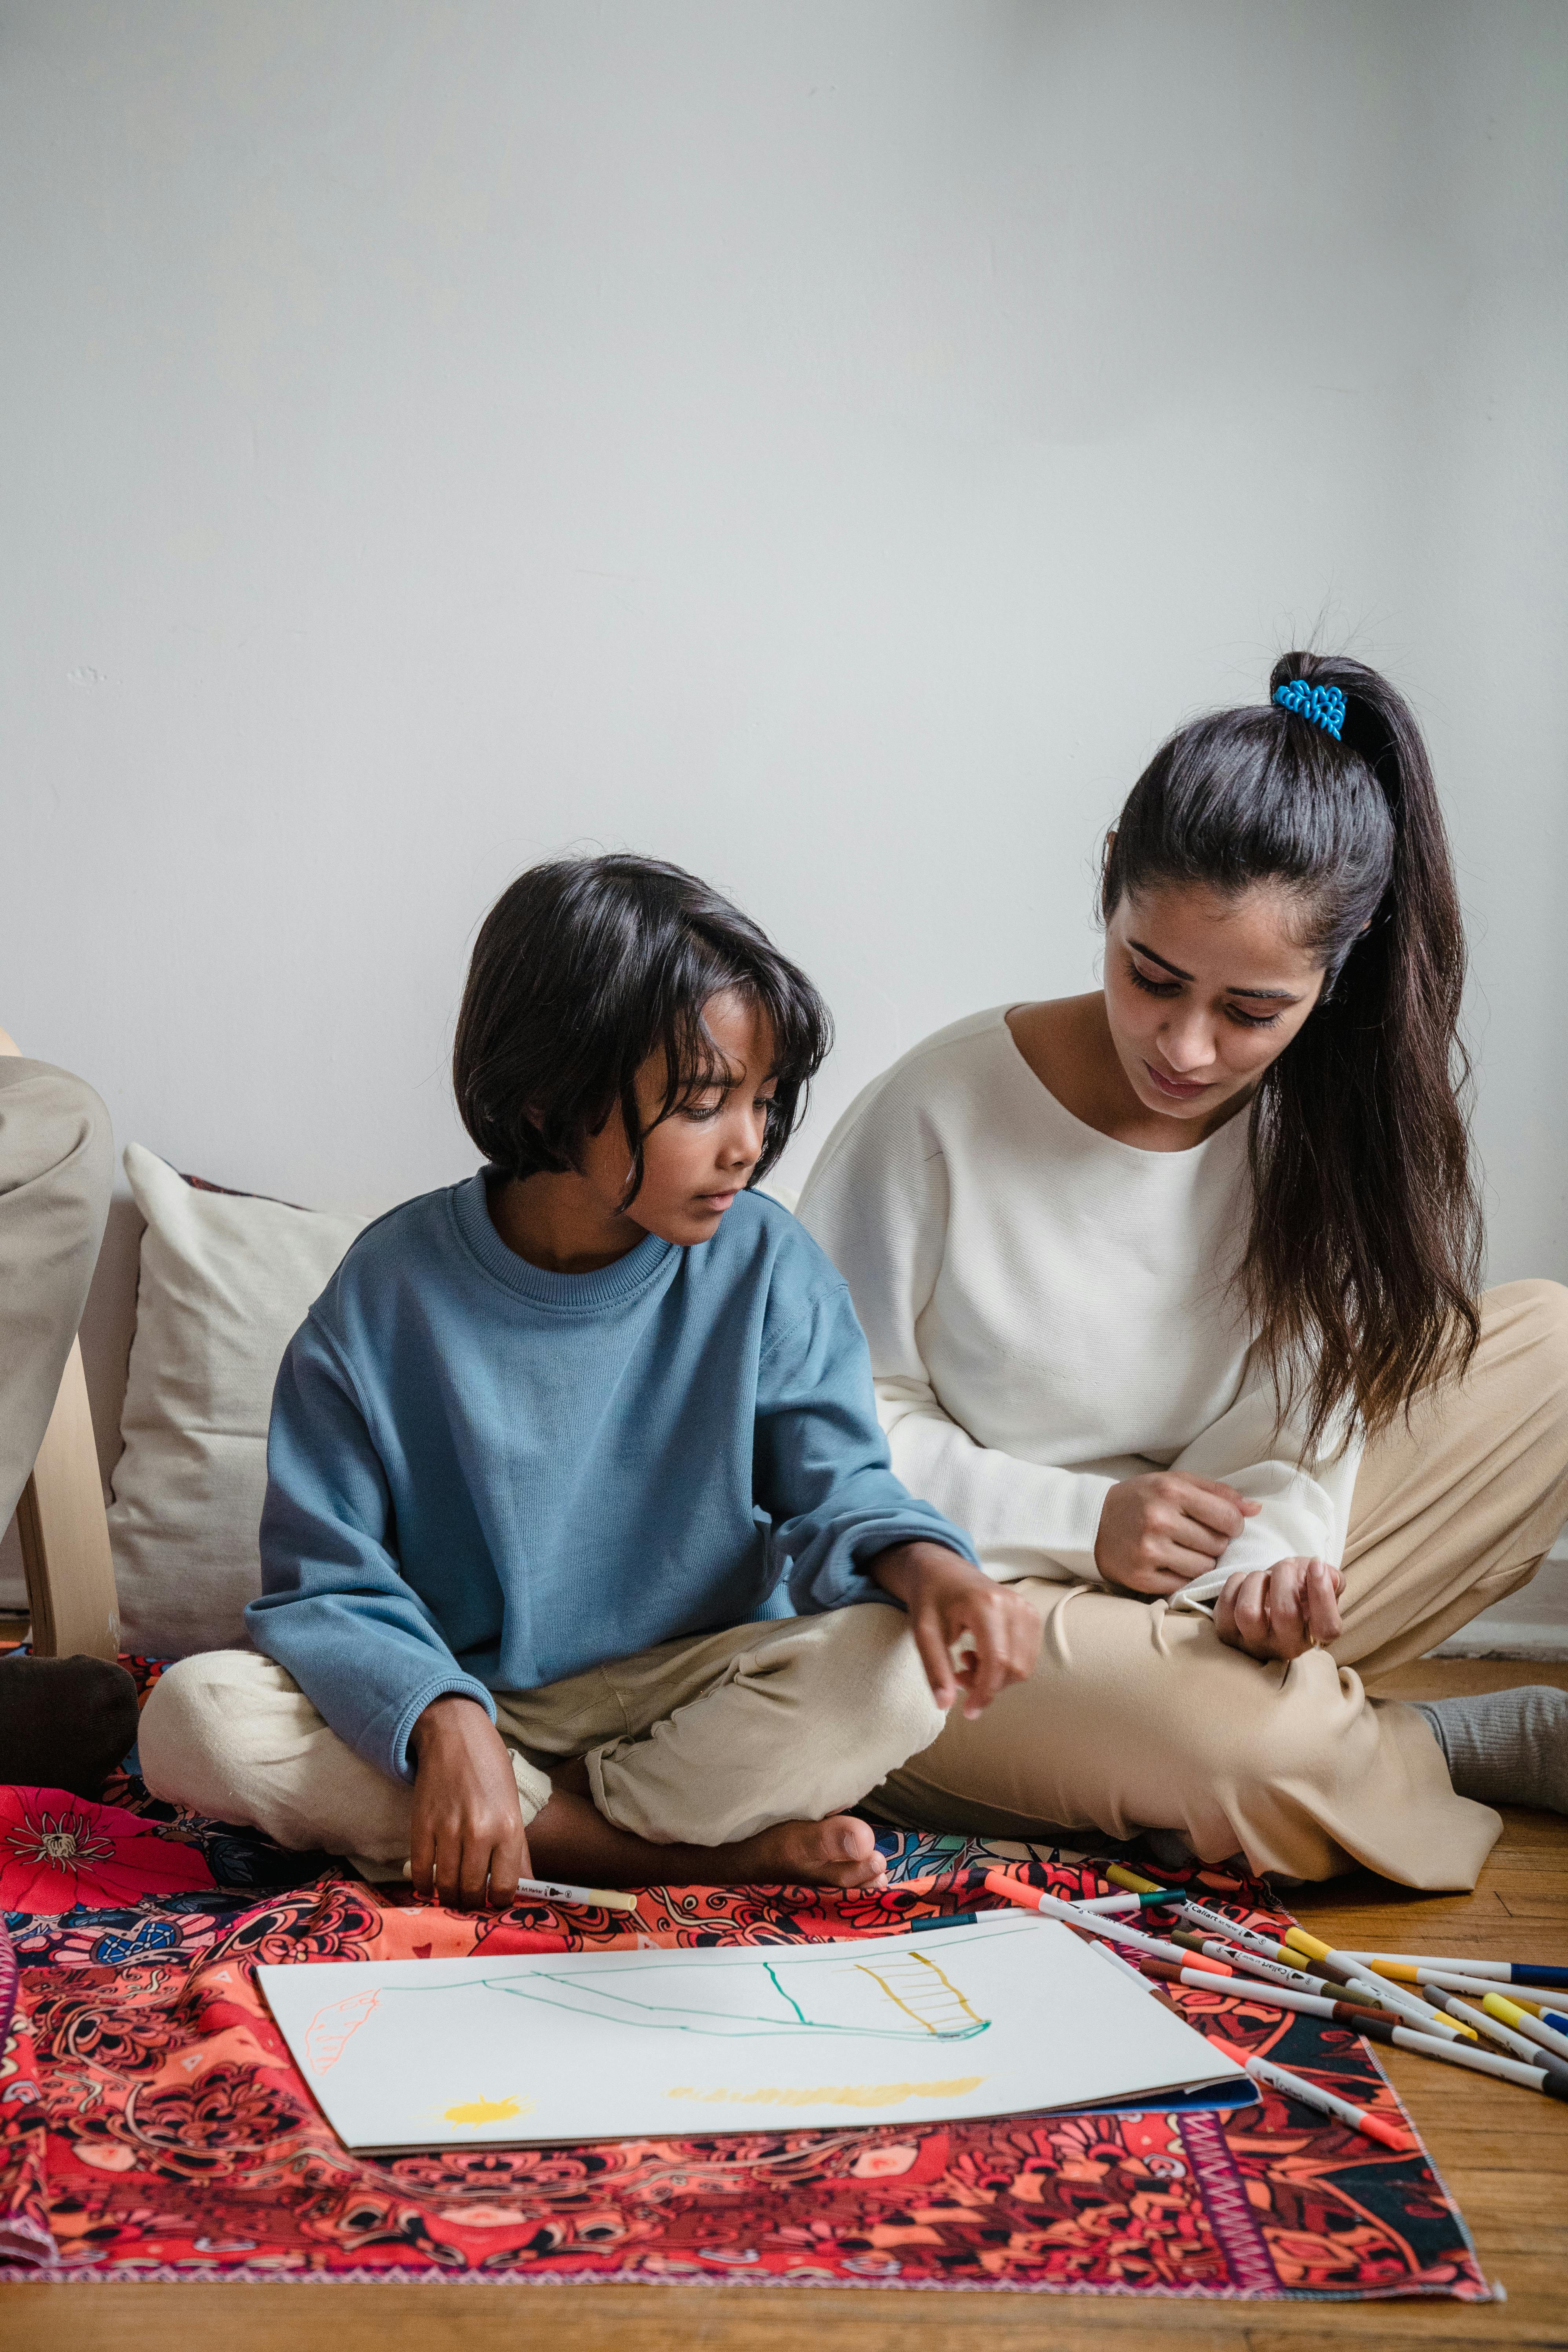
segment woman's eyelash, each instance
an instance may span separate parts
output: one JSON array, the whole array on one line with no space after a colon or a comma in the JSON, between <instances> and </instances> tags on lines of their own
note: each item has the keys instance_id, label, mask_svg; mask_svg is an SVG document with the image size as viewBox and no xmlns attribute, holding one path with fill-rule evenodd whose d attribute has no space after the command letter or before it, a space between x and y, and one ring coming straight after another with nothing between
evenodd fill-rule
<instances>
[{"instance_id":1,"label":"woman's eyelash","mask_svg":"<svg viewBox=\"0 0 1568 2352\"><path fill-rule=\"evenodd\" d=\"M1173 981L1156 982L1140 971L1136 965L1129 962L1129 976L1135 986L1146 993L1163 999L1177 992L1179 983ZM1226 1007L1228 1017L1238 1025L1252 1029L1261 1029L1276 1025L1281 1016L1279 1013L1262 1015L1252 1014L1233 1004Z\"/></svg>"},{"instance_id":2,"label":"woman's eyelash","mask_svg":"<svg viewBox=\"0 0 1568 2352\"><path fill-rule=\"evenodd\" d=\"M688 1104L683 1107L683 1117L700 1123L710 1123L716 1118L724 1107L724 1100L712 1105ZM754 1107L770 1115L778 1108L776 1097L757 1097L754 1101Z\"/></svg>"}]
</instances>

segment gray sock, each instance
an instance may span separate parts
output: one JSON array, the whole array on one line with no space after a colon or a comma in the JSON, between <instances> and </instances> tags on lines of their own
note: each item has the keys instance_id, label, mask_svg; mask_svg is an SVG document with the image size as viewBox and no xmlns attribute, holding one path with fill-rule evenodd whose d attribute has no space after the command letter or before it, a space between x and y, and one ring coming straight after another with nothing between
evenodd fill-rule
<instances>
[{"instance_id":1,"label":"gray sock","mask_svg":"<svg viewBox=\"0 0 1568 2352\"><path fill-rule=\"evenodd\" d=\"M1412 1704L1429 1724L1446 1758L1454 1789L1462 1796L1486 1803L1531 1806L1568 1813L1568 1694L1550 1685L1530 1685L1488 1694Z\"/></svg>"}]
</instances>

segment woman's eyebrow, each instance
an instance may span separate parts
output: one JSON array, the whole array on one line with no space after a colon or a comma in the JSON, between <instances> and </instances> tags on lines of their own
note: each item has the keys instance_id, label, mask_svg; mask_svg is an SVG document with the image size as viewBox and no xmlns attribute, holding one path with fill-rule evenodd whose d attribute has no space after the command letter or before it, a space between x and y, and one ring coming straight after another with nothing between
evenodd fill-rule
<instances>
[{"instance_id":1,"label":"woman's eyebrow","mask_svg":"<svg viewBox=\"0 0 1568 2352\"><path fill-rule=\"evenodd\" d=\"M1238 984L1226 984L1226 993L1291 1003L1299 1001L1299 993L1289 990L1248 987ZM1179 979L1190 982L1194 976L1174 964L1139 940L1131 939L1128 943L1132 950Z\"/></svg>"},{"instance_id":2,"label":"woman's eyebrow","mask_svg":"<svg viewBox=\"0 0 1568 2352\"><path fill-rule=\"evenodd\" d=\"M1176 978L1190 982L1194 976L1171 962L1143 943L1131 938L1128 943L1132 950L1173 974Z\"/></svg>"}]
</instances>

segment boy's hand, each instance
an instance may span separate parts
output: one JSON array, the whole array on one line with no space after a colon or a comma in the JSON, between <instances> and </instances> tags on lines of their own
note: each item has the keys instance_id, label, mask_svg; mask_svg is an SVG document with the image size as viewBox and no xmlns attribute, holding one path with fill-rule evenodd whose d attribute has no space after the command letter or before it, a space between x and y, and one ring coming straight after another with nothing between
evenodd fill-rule
<instances>
[{"instance_id":1,"label":"boy's hand","mask_svg":"<svg viewBox=\"0 0 1568 2352\"><path fill-rule=\"evenodd\" d=\"M1262 1660L1291 1660L1316 1647L1328 1647L1343 1631L1338 1601L1345 1584L1342 1572L1320 1559L1297 1557L1276 1562L1268 1570L1236 1573L1225 1585L1215 1606L1215 1623L1221 1641Z\"/></svg>"},{"instance_id":2,"label":"boy's hand","mask_svg":"<svg viewBox=\"0 0 1568 2352\"><path fill-rule=\"evenodd\" d=\"M1161 1596L1176 1592L1191 1579L1212 1569L1229 1543L1261 1507L1227 1484L1166 1470L1117 1482L1105 1496L1094 1549L1094 1559L1104 1580L1125 1591Z\"/></svg>"},{"instance_id":3,"label":"boy's hand","mask_svg":"<svg viewBox=\"0 0 1568 2352\"><path fill-rule=\"evenodd\" d=\"M416 1894L428 1900L434 1892L449 1907L506 1906L515 1898L518 1876L531 1874L528 1844L509 1752L482 1706L468 1697L451 1694L433 1702L416 1721L409 1743L416 1766L411 1828L411 1879Z\"/></svg>"},{"instance_id":4,"label":"boy's hand","mask_svg":"<svg viewBox=\"0 0 1568 2352\"><path fill-rule=\"evenodd\" d=\"M1009 1585L997 1583L956 1554L932 1542L917 1541L890 1548L869 1563L869 1574L905 1606L934 1697L945 1712L963 1691L964 1717L975 1719L1003 1688L1031 1675L1039 1653L1042 1625L1025 1596ZM955 1645L962 1649L959 1664L952 1663Z\"/></svg>"}]
</instances>

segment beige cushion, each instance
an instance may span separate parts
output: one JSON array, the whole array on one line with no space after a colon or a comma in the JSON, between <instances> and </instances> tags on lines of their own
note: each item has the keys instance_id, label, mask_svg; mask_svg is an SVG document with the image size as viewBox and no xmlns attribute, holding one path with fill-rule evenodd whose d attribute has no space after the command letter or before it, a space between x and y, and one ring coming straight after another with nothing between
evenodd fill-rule
<instances>
[{"instance_id":1,"label":"beige cushion","mask_svg":"<svg viewBox=\"0 0 1568 2352\"><path fill-rule=\"evenodd\" d=\"M265 1487L266 1436L276 1373L286 1345L366 1219L319 1213L265 1200L195 1189L153 1153L132 1142L123 1155L130 1188L147 1225L142 1240L136 1321L121 1425L124 1449L114 1474L109 1520L122 1624L123 1650L166 1658L246 1643L242 1610L259 1590L258 1525Z\"/></svg>"}]
</instances>

